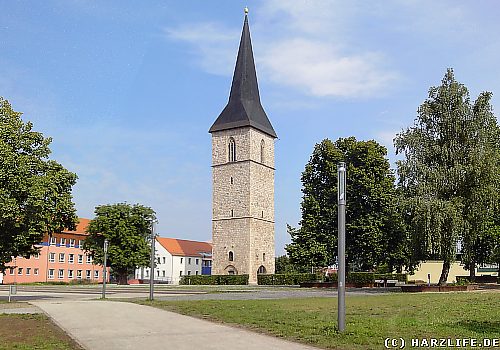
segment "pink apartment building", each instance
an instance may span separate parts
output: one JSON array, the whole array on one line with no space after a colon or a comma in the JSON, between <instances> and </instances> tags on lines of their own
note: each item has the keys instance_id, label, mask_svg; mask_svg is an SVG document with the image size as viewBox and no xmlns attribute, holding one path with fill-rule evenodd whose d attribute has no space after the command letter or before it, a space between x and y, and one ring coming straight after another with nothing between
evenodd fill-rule
<instances>
[{"instance_id":1,"label":"pink apartment building","mask_svg":"<svg viewBox=\"0 0 500 350\"><path fill-rule=\"evenodd\" d=\"M60 281L67 282L74 280L88 280L102 283L102 279L103 265L93 265L91 256L86 255L82 249L83 243L87 236L86 228L90 220L81 217L75 231L64 231L60 233L56 233L51 236L45 235L42 242L36 246L41 247L39 254L28 258L16 257L8 264L3 276L3 283L5 284ZM109 277L109 267L107 275Z\"/></svg>"}]
</instances>

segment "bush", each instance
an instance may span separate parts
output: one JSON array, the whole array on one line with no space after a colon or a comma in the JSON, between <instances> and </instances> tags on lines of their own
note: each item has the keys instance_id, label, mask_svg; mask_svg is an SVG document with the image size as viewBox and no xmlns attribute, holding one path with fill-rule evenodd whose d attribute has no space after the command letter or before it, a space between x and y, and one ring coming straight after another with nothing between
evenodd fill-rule
<instances>
[{"instance_id":1,"label":"bush","mask_svg":"<svg viewBox=\"0 0 500 350\"><path fill-rule=\"evenodd\" d=\"M244 285L248 284L249 275L183 275L179 283L182 285Z\"/></svg>"},{"instance_id":2,"label":"bush","mask_svg":"<svg viewBox=\"0 0 500 350\"><path fill-rule=\"evenodd\" d=\"M257 276L257 280L259 285L298 285L303 282L309 282L318 280L318 276L316 274L308 273L292 273L288 274L265 274Z\"/></svg>"},{"instance_id":3,"label":"bush","mask_svg":"<svg viewBox=\"0 0 500 350\"><path fill-rule=\"evenodd\" d=\"M385 274L375 274L374 279L377 280L385 280L383 279L392 280L397 280L400 282L408 283L408 275L403 273L398 273L394 274L389 273Z\"/></svg>"},{"instance_id":4,"label":"bush","mask_svg":"<svg viewBox=\"0 0 500 350\"><path fill-rule=\"evenodd\" d=\"M95 281L87 279L73 279L68 283L71 285L85 285L98 284L98 281Z\"/></svg>"}]
</instances>

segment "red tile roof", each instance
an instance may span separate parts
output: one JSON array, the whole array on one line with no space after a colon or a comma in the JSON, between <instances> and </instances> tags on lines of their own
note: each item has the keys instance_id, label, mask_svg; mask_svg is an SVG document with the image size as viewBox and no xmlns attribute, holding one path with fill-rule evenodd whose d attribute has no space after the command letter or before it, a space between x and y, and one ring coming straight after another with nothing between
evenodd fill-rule
<instances>
[{"instance_id":1,"label":"red tile roof","mask_svg":"<svg viewBox=\"0 0 500 350\"><path fill-rule=\"evenodd\" d=\"M92 220L85 218L79 218L79 222L78 222L75 230L74 231L66 230L62 231L65 233L82 234L87 234L86 231L87 228L89 223Z\"/></svg>"},{"instance_id":2,"label":"red tile roof","mask_svg":"<svg viewBox=\"0 0 500 350\"><path fill-rule=\"evenodd\" d=\"M170 254L177 256L197 256L203 253L207 253L211 254L212 250L212 245L207 242L203 242L186 240L170 238L158 237L157 240Z\"/></svg>"}]
</instances>

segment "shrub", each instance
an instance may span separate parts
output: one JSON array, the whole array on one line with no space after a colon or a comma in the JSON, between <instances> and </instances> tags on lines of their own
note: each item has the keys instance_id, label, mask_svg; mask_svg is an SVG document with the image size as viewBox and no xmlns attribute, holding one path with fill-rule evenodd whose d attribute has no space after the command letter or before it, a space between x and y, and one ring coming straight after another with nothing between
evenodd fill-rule
<instances>
[{"instance_id":1,"label":"shrub","mask_svg":"<svg viewBox=\"0 0 500 350\"><path fill-rule=\"evenodd\" d=\"M183 275L179 283L182 285L244 285L248 284L249 275Z\"/></svg>"},{"instance_id":2,"label":"shrub","mask_svg":"<svg viewBox=\"0 0 500 350\"><path fill-rule=\"evenodd\" d=\"M375 274L374 279L377 280L381 280L385 279L390 280L397 280L400 282L408 283L408 275L403 273L398 273L394 274L389 273L385 274Z\"/></svg>"},{"instance_id":3,"label":"shrub","mask_svg":"<svg viewBox=\"0 0 500 350\"><path fill-rule=\"evenodd\" d=\"M258 284L261 285L298 285L303 282L309 282L318 280L318 276L316 274L308 273L291 273L287 274L265 274L257 276Z\"/></svg>"},{"instance_id":4,"label":"shrub","mask_svg":"<svg viewBox=\"0 0 500 350\"><path fill-rule=\"evenodd\" d=\"M87 279L73 279L68 283L71 285L85 285L98 284L98 281L94 281Z\"/></svg>"}]
</instances>

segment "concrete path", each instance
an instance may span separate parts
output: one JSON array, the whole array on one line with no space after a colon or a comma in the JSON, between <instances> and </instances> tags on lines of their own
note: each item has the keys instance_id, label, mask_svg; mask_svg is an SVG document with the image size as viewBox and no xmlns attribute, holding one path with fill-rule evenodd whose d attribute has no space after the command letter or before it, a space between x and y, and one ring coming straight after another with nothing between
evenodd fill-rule
<instances>
[{"instance_id":1,"label":"concrete path","mask_svg":"<svg viewBox=\"0 0 500 350\"><path fill-rule=\"evenodd\" d=\"M33 304L40 308L47 314L62 328L84 347L89 350L134 349L141 349L148 350L161 349L190 350L194 349L269 350L311 350L316 348L286 341L276 338L218 324L146 306L123 302L103 301L34 301Z\"/></svg>"}]
</instances>

